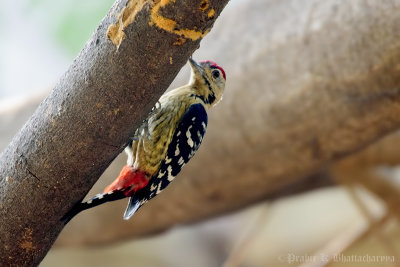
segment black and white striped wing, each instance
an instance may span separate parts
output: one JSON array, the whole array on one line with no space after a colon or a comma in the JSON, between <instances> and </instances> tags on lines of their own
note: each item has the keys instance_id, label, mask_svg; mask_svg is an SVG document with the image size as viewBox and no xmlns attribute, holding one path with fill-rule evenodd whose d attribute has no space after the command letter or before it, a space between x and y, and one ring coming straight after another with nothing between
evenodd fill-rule
<instances>
[{"instance_id":1,"label":"black and white striped wing","mask_svg":"<svg viewBox=\"0 0 400 267\"><path fill-rule=\"evenodd\" d=\"M207 114L202 104L192 104L184 114L178 126L168 147L166 157L161 163L158 173L153 177L152 177L147 186L138 192L131 198L124 216L125 219L129 219L140 206L158 194L178 175L182 168L193 156L198 149L203 139L207 125Z\"/></svg>"}]
</instances>

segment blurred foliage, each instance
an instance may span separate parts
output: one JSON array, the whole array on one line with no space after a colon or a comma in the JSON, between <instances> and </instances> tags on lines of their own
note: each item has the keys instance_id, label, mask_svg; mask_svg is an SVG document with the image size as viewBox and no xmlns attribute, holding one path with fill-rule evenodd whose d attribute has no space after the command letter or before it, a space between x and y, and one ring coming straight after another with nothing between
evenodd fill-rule
<instances>
[{"instance_id":1,"label":"blurred foliage","mask_svg":"<svg viewBox=\"0 0 400 267\"><path fill-rule=\"evenodd\" d=\"M56 41L70 53L76 55L83 47L86 42L101 20L113 4L114 0L87 0L83 1L77 0L61 0L57 1L47 0L33 0L27 1L26 8L27 14L32 14L40 18L43 23L44 27Z\"/></svg>"}]
</instances>

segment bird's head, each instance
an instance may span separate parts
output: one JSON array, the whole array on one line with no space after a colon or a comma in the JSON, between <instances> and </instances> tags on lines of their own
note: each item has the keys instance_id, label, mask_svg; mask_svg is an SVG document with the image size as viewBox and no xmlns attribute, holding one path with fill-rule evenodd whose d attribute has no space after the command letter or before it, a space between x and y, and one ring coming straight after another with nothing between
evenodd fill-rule
<instances>
[{"instance_id":1,"label":"bird's head","mask_svg":"<svg viewBox=\"0 0 400 267\"><path fill-rule=\"evenodd\" d=\"M190 83L197 92L198 96L202 99L206 106L213 106L219 102L222 98L225 86L226 78L225 72L222 67L211 61L202 61L198 62L198 63L191 58L189 58L189 63L192 69Z\"/></svg>"}]
</instances>

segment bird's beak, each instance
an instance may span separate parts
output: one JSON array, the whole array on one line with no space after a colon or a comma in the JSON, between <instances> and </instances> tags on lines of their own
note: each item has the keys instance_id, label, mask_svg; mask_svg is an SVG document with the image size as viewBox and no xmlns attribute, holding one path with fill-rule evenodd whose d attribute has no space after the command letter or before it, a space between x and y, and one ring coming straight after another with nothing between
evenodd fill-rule
<instances>
[{"instance_id":1,"label":"bird's beak","mask_svg":"<svg viewBox=\"0 0 400 267\"><path fill-rule=\"evenodd\" d=\"M200 73L201 75L202 69L202 68L196 61L191 58L189 58L189 63L194 73Z\"/></svg>"}]
</instances>

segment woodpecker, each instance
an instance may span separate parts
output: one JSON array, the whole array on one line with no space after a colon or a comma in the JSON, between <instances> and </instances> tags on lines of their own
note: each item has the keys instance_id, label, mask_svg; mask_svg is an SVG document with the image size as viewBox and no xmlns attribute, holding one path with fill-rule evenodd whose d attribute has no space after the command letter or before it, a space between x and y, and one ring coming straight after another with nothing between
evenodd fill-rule
<instances>
[{"instance_id":1,"label":"woodpecker","mask_svg":"<svg viewBox=\"0 0 400 267\"><path fill-rule=\"evenodd\" d=\"M165 189L178 174L182 168L193 156L198 149L205 134L208 120L207 111L221 100L224 92L226 77L225 71L213 61L203 61L197 62L190 58L191 76L188 84L164 93L150 113L138 128L125 150L128 157L127 162L117 179L105 188L104 192L97 195L85 202L79 202L61 219L66 223L81 211L97 206L104 203L129 197L129 202L123 217L127 221L140 207Z\"/></svg>"}]
</instances>

